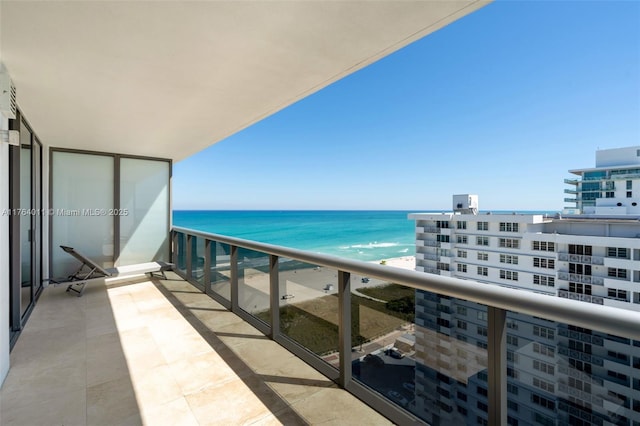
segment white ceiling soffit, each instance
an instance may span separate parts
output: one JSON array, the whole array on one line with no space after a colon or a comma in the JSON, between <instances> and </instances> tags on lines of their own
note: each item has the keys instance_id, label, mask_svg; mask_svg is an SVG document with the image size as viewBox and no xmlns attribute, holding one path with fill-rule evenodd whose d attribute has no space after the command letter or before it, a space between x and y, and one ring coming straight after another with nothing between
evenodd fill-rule
<instances>
[{"instance_id":1,"label":"white ceiling soffit","mask_svg":"<svg viewBox=\"0 0 640 426\"><path fill-rule=\"evenodd\" d=\"M18 104L42 140L50 146L151 156L181 160L221 140L361 68L487 4L483 1L201 1L194 2L118 1L4 1L0 2L0 55L17 87Z\"/></svg>"}]
</instances>

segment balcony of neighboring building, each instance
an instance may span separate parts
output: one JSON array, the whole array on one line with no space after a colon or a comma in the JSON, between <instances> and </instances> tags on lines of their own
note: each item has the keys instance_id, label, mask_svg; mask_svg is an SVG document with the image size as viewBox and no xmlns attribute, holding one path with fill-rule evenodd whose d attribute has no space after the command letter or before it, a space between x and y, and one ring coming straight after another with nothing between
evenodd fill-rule
<instances>
[{"instance_id":1,"label":"balcony of neighboring building","mask_svg":"<svg viewBox=\"0 0 640 426\"><path fill-rule=\"evenodd\" d=\"M576 179L564 179L564 183L567 184L577 186L581 181L582 180Z\"/></svg>"}]
</instances>

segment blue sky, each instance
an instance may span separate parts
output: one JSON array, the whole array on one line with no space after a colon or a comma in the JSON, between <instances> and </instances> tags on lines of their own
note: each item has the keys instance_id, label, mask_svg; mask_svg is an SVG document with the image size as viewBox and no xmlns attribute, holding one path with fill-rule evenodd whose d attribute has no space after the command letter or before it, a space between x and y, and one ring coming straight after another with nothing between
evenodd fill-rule
<instances>
[{"instance_id":1,"label":"blue sky","mask_svg":"<svg viewBox=\"0 0 640 426\"><path fill-rule=\"evenodd\" d=\"M449 209L453 193L478 193L482 210L561 210L565 205L563 179L569 177L568 169L594 166L595 150L640 144L640 1L498 1L450 25L185 160L174 165L173 192L175 209L362 209L413 210Z\"/></svg>"}]
</instances>

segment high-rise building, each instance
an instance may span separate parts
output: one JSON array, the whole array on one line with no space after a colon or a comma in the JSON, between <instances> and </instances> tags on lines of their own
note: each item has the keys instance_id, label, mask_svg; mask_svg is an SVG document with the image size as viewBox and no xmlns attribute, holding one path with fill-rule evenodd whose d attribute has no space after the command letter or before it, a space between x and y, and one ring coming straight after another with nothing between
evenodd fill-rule
<instances>
[{"instance_id":1,"label":"high-rise building","mask_svg":"<svg viewBox=\"0 0 640 426\"><path fill-rule=\"evenodd\" d=\"M472 280L480 284L507 286L528 292L535 292L623 309L640 311L640 210L637 205L640 182L640 146L596 152L596 168L570 171L583 179L570 182L577 187L577 209L567 209L561 214L505 214L479 213L477 195L454 195L452 213L417 213L409 216L416 221L416 268L424 272ZM640 425L640 342L523 314L509 313L507 317L508 411L510 424L537 424ZM455 423L480 424L487 422L486 378L487 310L483 305L417 290L416 299L416 410L425 412L433 424Z\"/></svg>"},{"instance_id":2,"label":"high-rise building","mask_svg":"<svg viewBox=\"0 0 640 426\"><path fill-rule=\"evenodd\" d=\"M640 159L640 150L638 146L596 151L596 164L594 168L576 169L569 171L580 177L576 179L566 179L565 182L573 187L565 190L565 193L574 195L576 198L565 198L565 202L574 203L578 213L600 215L604 214L623 215L640 215Z\"/></svg>"}]
</instances>

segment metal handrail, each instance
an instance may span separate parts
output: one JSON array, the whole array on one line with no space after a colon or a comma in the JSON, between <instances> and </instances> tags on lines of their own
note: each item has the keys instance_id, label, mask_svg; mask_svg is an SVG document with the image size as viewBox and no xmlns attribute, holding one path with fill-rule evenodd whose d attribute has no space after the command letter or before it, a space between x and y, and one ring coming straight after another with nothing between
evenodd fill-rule
<instances>
[{"instance_id":1,"label":"metal handrail","mask_svg":"<svg viewBox=\"0 0 640 426\"><path fill-rule=\"evenodd\" d=\"M521 290L467 280L390 267L385 265L354 260L237 238L178 227L174 227L173 231L278 256L292 259L347 272L360 274L418 289L466 300L506 310L513 311L573 325L640 340L640 312L612 307L599 305Z\"/></svg>"}]
</instances>

